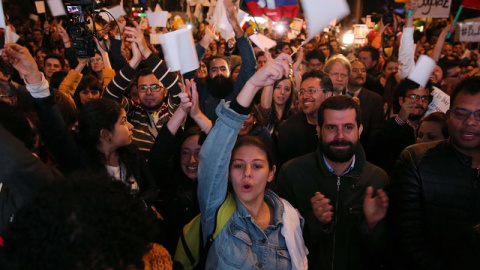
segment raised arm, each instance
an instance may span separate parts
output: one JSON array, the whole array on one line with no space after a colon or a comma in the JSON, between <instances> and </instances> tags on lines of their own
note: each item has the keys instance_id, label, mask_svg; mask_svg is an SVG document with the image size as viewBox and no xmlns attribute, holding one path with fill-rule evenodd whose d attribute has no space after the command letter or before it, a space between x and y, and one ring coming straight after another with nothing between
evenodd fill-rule
<instances>
[{"instance_id":1,"label":"raised arm","mask_svg":"<svg viewBox=\"0 0 480 270\"><path fill-rule=\"evenodd\" d=\"M228 171L232 150L239 131L243 123L249 115L249 108L257 91L266 85L272 84L283 76L288 76L289 72L289 66L287 62L291 62L291 58L283 54L275 60L267 62L267 66L250 78L229 108L223 102L218 106L216 111L219 117L215 125L212 129L203 145L199 155L198 186L198 197L200 208L202 215L202 229L204 240L212 232L215 221L215 215L216 211L224 201L227 192L228 178Z\"/></svg>"},{"instance_id":2,"label":"raised arm","mask_svg":"<svg viewBox=\"0 0 480 270\"><path fill-rule=\"evenodd\" d=\"M171 114L173 114L177 107L179 106L180 102L178 95L181 91L181 90L178 84L178 75L174 72L170 72L170 70L164 61L159 58L156 54L152 53L143 35L143 31L141 30L139 25L135 22L136 27L125 27L125 33L128 37L127 40L136 43L143 57L145 65L151 68L152 72L162 83L168 90L168 107Z\"/></svg>"},{"instance_id":3,"label":"raised arm","mask_svg":"<svg viewBox=\"0 0 480 270\"><path fill-rule=\"evenodd\" d=\"M48 82L39 70L33 57L29 52L28 49L17 44L7 44L2 55L4 60L9 61L24 79L26 83L26 87L35 101L38 114L43 126L43 135L49 149L57 159L58 163L64 172L71 172L80 168L85 168L84 164L82 163L79 150L58 109L55 104L54 96L52 95L53 91L50 91Z\"/></svg>"},{"instance_id":4,"label":"raised arm","mask_svg":"<svg viewBox=\"0 0 480 270\"><path fill-rule=\"evenodd\" d=\"M224 1L225 8L227 12L227 18L229 22L232 26L235 33L236 44L242 58L242 62L238 76L234 86L234 91L233 93L237 94L241 90L248 79L255 73L256 69L256 62L254 53L251 44L249 40L245 35L243 30L239 24L237 19L238 11L238 7L239 1L233 2L229 0Z\"/></svg>"},{"instance_id":5,"label":"raised arm","mask_svg":"<svg viewBox=\"0 0 480 270\"><path fill-rule=\"evenodd\" d=\"M399 49L399 54L400 74L400 78L403 79L407 77L413 69L415 64L414 59L415 52L414 51L414 36L413 38L414 31L413 22L413 18L407 16L407 20L406 24L404 28ZM415 11L417 7L417 0L410 0L406 7L407 14L410 10Z\"/></svg>"},{"instance_id":6,"label":"raised arm","mask_svg":"<svg viewBox=\"0 0 480 270\"><path fill-rule=\"evenodd\" d=\"M85 66L87 62L87 58L79 58L78 60L78 64L75 68L70 70L67 75L61 83L59 87L59 91L63 92L71 96L73 96L75 92L77 87L81 80L83 76L83 74L81 73Z\"/></svg>"},{"instance_id":7,"label":"raised arm","mask_svg":"<svg viewBox=\"0 0 480 270\"><path fill-rule=\"evenodd\" d=\"M452 25L450 22L442 31L439 36L434 48L432 58L437 63L440 58L442 50L444 44L449 31L450 31Z\"/></svg>"}]
</instances>

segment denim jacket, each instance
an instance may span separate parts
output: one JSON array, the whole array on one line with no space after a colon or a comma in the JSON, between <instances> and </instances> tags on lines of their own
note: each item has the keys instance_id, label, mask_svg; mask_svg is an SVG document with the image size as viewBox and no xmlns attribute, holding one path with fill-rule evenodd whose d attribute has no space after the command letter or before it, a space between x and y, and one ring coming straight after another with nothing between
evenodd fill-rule
<instances>
[{"instance_id":1,"label":"denim jacket","mask_svg":"<svg viewBox=\"0 0 480 270\"><path fill-rule=\"evenodd\" d=\"M292 269L289 253L282 233L281 235L283 206L281 199L272 191L265 190L265 202L274 208L274 224L269 226L264 232L253 219L245 207L237 199L237 208L231 219L227 223L214 241L209 251L206 263L206 269ZM218 119L214 127L209 133L203 145L199 156L200 160L198 175L199 182L198 191L198 196L201 213L202 230L204 242L214 229L216 211L224 201L227 193L228 175L231 153L239 131L247 116L239 114L228 108L223 101L216 109Z\"/></svg>"}]
</instances>

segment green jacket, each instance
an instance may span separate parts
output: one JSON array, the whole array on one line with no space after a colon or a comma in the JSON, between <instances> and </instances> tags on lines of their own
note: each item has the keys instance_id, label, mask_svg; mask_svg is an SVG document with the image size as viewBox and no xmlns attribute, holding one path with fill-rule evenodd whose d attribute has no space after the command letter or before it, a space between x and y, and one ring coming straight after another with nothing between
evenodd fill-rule
<instances>
[{"instance_id":1,"label":"green jacket","mask_svg":"<svg viewBox=\"0 0 480 270\"><path fill-rule=\"evenodd\" d=\"M301 214L305 219L304 235L305 243L309 251L308 261L310 269L375 269L382 264L383 253L386 249L386 239L383 221L378 223L372 231L368 231L363 213L363 202L365 191L368 186L373 186L375 190L380 188L384 188L388 180L387 174L381 169L366 161L364 150L359 143L355 156L354 168L345 175L339 176L330 172L324 161L322 149L318 148L316 152L291 160L283 165L279 173L276 185L278 195L289 201ZM333 207L333 219L331 223L323 227L313 214L310 199L317 190L329 198Z\"/></svg>"}]
</instances>

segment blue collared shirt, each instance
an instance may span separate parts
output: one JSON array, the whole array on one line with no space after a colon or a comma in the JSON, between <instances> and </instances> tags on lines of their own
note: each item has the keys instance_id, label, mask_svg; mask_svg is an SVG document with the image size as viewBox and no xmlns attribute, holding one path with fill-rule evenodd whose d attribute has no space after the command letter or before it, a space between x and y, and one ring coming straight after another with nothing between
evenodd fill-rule
<instances>
[{"instance_id":1,"label":"blue collared shirt","mask_svg":"<svg viewBox=\"0 0 480 270\"><path fill-rule=\"evenodd\" d=\"M335 170L331 167L326 158L324 154L323 157L323 159L326 166L330 173L337 174ZM354 155L351 163L350 166L342 175L345 175L352 171L355 165L355 155Z\"/></svg>"}]
</instances>

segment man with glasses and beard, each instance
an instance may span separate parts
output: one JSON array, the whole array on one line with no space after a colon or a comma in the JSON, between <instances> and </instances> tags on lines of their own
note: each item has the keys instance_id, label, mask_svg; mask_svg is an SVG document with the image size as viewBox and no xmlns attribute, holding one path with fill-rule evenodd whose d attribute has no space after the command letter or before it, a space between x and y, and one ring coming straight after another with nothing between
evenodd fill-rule
<instances>
[{"instance_id":1,"label":"man with glasses and beard","mask_svg":"<svg viewBox=\"0 0 480 270\"><path fill-rule=\"evenodd\" d=\"M387 183L387 175L383 170L366 161L365 153L359 141L363 128L361 124L361 111L357 102L346 96L334 96L327 99L321 104L318 114L319 145L316 152L291 160L281 168L277 182L277 193L291 203L302 215L305 219L304 235L305 243L309 251L308 261L310 269L374 269L382 263L379 259L383 257L381 253L385 246L383 218L385 217L388 206L388 198L383 189Z\"/></svg>"},{"instance_id":2,"label":"man with glasses and beard","mask_svg":"<svg viewBox=\"0 0 480 270\"><path fill-rule=\"evenodd\" d=\"M201 110L209 119L213 121L217 118L215 110L222 99L228 102L233 100L236 97L247 81L256 71L256 62L254 53L250 41L245 35L243 30L237 21L238 6L239 0L235 4L230 1L224 1L225 7L227 11L227 17L234 30L237 47L242 60L242 64L237 78L235 82L233 81L229 64L229 59L223 56L218 55L213 57L208 64L209 73L206 85L202 84L198 85L199 99L199 105Z\"/></svg>"},{"instance_id":3,"label":"man with glasses and beard","mask_svg":"<svg viewBox=\"0 0 480 270\"><path fill-rule=\"evenodd\" d=\"M421 120L424 116L432 99L431 93L433 88L430 81L424 88L417 83L407 78L400 83L397 89L397 97L394 101L394 109L399 114L387 120L382 130L376 133L374 138L368 141L375 142L375 145L371 145L374 149L370 161L384 169L389 175L399 154L407 147L416 143L416 136Z\"/></svg>"}]
</instances>

